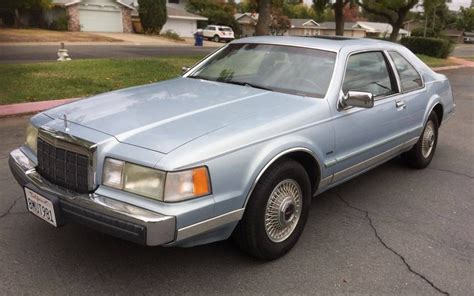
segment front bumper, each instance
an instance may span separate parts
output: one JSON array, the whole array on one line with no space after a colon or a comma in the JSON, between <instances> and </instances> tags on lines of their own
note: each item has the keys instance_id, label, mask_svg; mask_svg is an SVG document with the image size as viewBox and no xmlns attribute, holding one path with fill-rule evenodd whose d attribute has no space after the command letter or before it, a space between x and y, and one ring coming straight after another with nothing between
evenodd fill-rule
<instances>
[{"instance_id":1,"label":"front bumper","mask_svg":"<svg viewBox=\"0 0 474 296\"><path fill-rule=\"evenodd\" d=\"M67 222L74 221L111 235L137 243L152 246L161 245L171 243L176 240L176 217L164 215L100 195L94 193L88 194L79 194L69 191L50 183L39 175L34 168L35 166L25 154L19 148L10 153L9 164L12 173L15 178L22 187L26 187L51 200L56 200L59 206L59 221Z\"/></svg>"}]
</instances>

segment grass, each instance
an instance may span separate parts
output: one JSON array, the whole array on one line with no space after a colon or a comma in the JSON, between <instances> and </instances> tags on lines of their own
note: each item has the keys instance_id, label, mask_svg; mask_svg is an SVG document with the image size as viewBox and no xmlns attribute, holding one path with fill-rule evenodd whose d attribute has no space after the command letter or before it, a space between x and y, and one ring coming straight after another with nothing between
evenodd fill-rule
<instances>
[{"instance_id":1,"label":"grass","mask_svg":"<svg viewBox=\"0 0 474 296\"><path fill-rule=\"evenodd\" d=\"M420 54L417 54L418 57L426 64L430 67L439 67L455 65L457 64L448 59L444 59L432 57Z\"/></svg>"},{"instance_id":2,"label":"grass","mask_svg":"<svg viewBox=\"0 0 474 296\"><path fill-rule=\"evenodd\" d=\"M0 43L3 42L121 42L122 40L115 39L110 37L102 36L97 34L93 34L82 32L68 32L58 31L39 29L4 29L0 28Z\"/></svg>"},{"instance_id":3,"label":"grass","mask_svg":"<svg viewBox=\"0 0 474 296\"><path fill-rule=\"evenodd\" d=\"M469 56L471 57L463 57L461 58L469 61L474 61L474 56Z\"/></svg>"},{"instance_id":4,"label":"grass","mask_svg":"<svg viewBox=\"0 0 474 296\"><path fill-rule=\"evenodd\" d=\"M202 56L191 56L189 57L168 57L133 59L105 59L83 60L64 62L55 62L28 64L0 64L0 105L16 103L68 98L83 97L132 86L151 83L176 77L181 74L181 66L191 66L199 60Z\"/></svg>"}]
</instances>

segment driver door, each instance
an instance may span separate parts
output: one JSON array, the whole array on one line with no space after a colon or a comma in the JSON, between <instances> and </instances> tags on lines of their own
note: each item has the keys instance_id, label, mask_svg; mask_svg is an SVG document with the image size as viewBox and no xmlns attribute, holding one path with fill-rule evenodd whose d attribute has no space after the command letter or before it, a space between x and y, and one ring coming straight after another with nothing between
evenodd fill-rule
<instances>
[{"instance_id":1,"label":"driver door","mask_svg":"<svg viewBox=\"0 0 474 296\"><path fill-rule=\"evenodd\" d=\"M396 96L399 92L395 76L386 56L383 51L369 51L351 54L347 61L341 95L345 95L349 91L360 91L373 93L374 99L374 106L370 108L348 107L338 110L334 122L335 129L336 153L334 161L335 171L333 182L342 181L375 165L395 155L399 150L399 146L403 144L403 128L399 121L402 117L396 106Z\"/></svg>"}]
</instances>

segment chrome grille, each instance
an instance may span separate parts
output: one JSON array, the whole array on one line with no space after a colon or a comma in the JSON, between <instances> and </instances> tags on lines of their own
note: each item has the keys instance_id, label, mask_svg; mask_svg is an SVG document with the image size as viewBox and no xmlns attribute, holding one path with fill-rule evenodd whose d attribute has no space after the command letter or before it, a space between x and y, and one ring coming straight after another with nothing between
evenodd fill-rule
<instances>
[{"instance_id":1,"label":"chrome grille","mask_svg":"<svg viewBox=\"0 0 474 296\"><path fill-rule=\"evenodd\" d=\"M41 138L38 138L37 147L37 153L38 163L37 170L40 175L52 183L79 193L85 193L89 191L89 169L90 159L86 153L83 154L62 147L67 145L56 146L48 142Z\"/></svg>"}]
</instances>

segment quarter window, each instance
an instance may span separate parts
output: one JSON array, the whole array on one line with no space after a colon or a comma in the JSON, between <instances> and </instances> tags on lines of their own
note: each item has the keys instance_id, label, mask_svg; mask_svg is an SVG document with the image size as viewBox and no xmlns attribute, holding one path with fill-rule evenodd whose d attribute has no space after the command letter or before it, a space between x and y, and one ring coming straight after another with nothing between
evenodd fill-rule
<instances>
[{"instance_id":1,"label":"quarter window","mask_svg":"<svg viewBox=\"0 0 474 296\"><path fill-rule=\"evenodd\" d=\"M400 78L401 85L403 92L412 90L417 89L423 86L422 80L419 74L411 64L403 57L398 53L393 51L389 53L395 65Z\"/></svg>"},{"instance_id":2,"label":"quarter window","mask_svg":"<svg viewBox=\"0 0 474 296\"><path fill-rule=\"evenodd\" d=\"M388 69L386 60L382 52L365 52L363 53L354 54L349 57L348 63L346 68L346 72L342 89L345 94L349 91L359 91L370 92L376 97L384 96L392 94L396 92L396 87Z\"/></svg>"}]
</instances>

